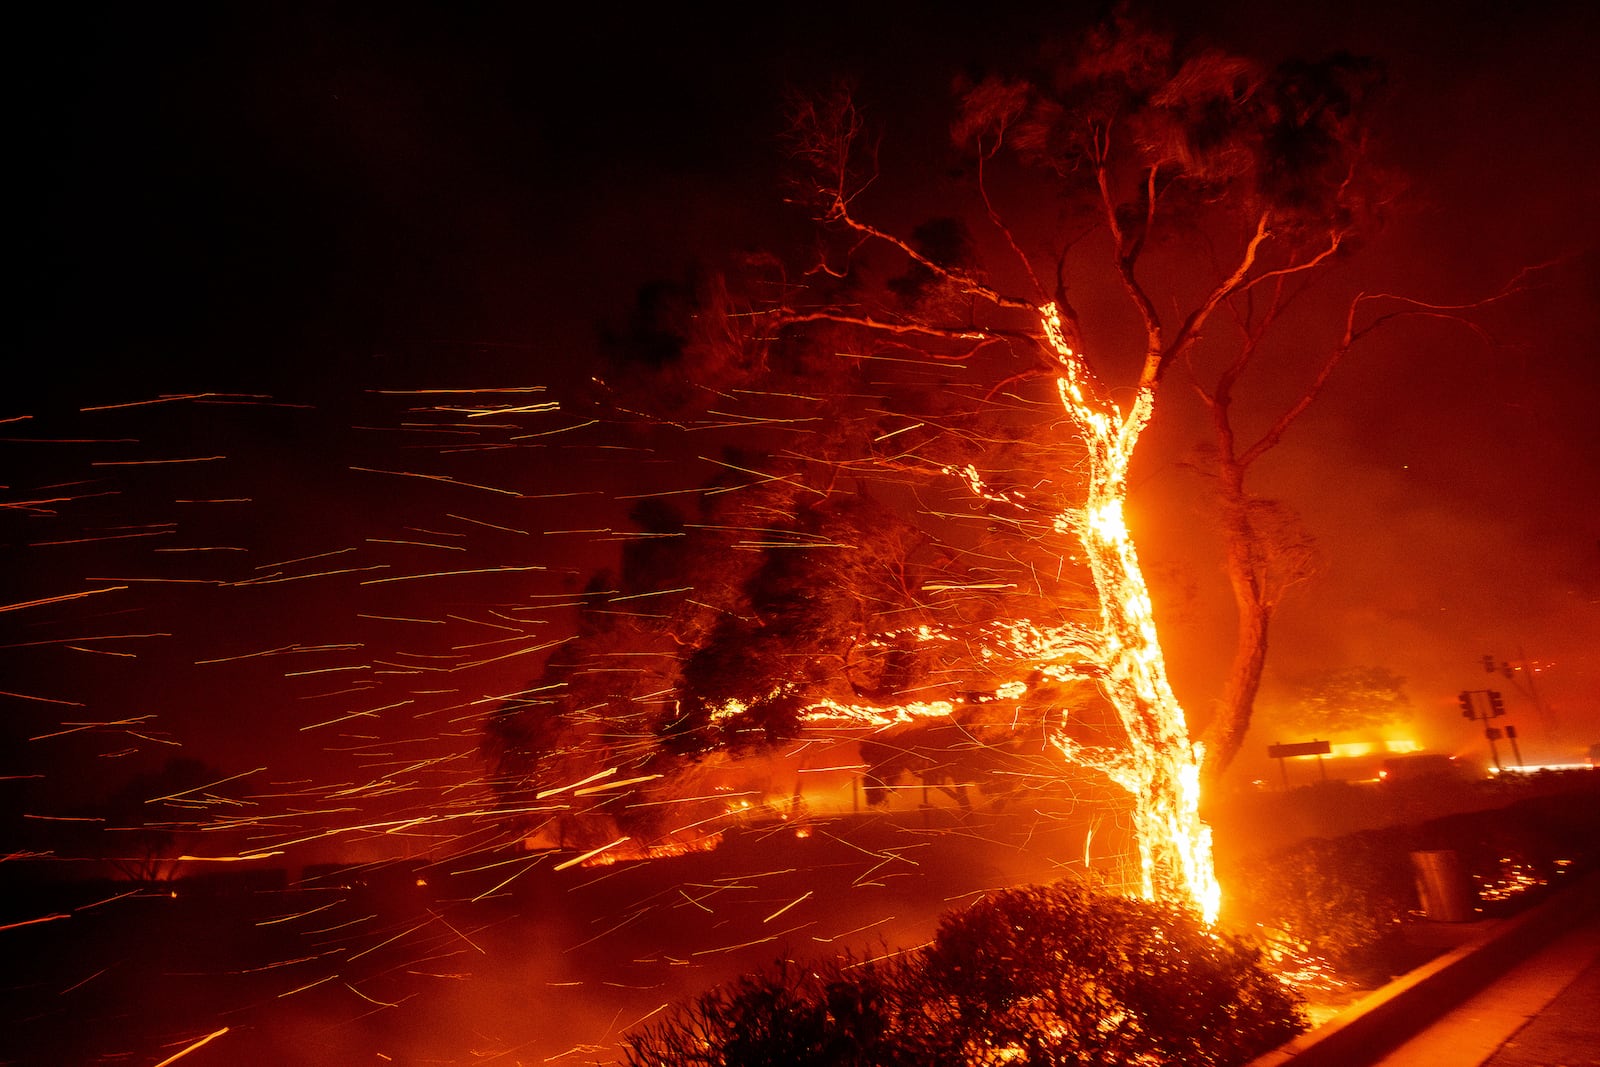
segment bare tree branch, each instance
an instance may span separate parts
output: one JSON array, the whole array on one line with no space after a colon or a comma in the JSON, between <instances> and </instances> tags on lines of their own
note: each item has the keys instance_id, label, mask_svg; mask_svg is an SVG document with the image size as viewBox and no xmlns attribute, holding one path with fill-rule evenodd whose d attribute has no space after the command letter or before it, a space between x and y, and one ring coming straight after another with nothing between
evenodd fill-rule
<instances>
[{"instance_id":1,"label":"bare tree branch","mask_svg":"<svg viewBox=\"0 0 1600 1067\"><path fill-rule=\"evenodd\" d=\"M1401 294L1388 293L1360 294L1353 298L1347 310L1345 331L1340 342L1325 358L1313 379L1299 398L1282 412L1262 436L1241 455L1238 462L1242 466L1248 466L1276 445L1290 426L1318 396L1342 360L1357 343L1389 324L1404 318L1434 318L1456 323L1471 330L1487 342L1492 341L1484 327L1464 317L1463 313L1484 308L1527 290L1523 280L1552 263L1547 263L1524 269L1494 294L1481 300L1454 304L1432 303ZM1378 301L1393 301L1403 305L1401 309L1377 315L1363 327L1355 326L1361 306Z\"/></svg>"}]
</instances>

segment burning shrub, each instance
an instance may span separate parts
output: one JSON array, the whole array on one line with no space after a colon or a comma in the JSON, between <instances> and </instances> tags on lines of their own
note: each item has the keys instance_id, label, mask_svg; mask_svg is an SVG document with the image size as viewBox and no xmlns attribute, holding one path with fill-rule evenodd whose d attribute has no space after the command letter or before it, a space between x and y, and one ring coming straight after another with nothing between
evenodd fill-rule
<instances>
[{"instance_id":1,"label":"burning shrub","mask_svg":"<svg viewBox=\"0 0 1600 1067\"><path fill-rule=\"evenodd\" d=\"M1312 839L1283 850L1268 859L1246 865L1227 883L1239 893L1239 909L1267 921L1297 943L1298 949L1323 957L1342 972L1357 973L1379 966L1380 946L1396 932L1416 906L1417 897L1409 856L1411 838L1393 830L1363 832L1334 839Z\"/></svg>"},{"instance_id":2,"label":"burning shrub","mask_svg":"<svg viewBox=\"0 0 1600 1067\"><path fill-rule=\"evenodd\" d=\"M1455 852L1477 890L1476 910L1500 914L1529 904L1543 889L1567 874L1600 866L1600 781L1584 770L1573 774L1508 779L1500 788L1517 790L1524 798L1501 808L1463 811L1419 823L1388 826L1332 838L1309 839L1267 855L1237 859L1224 879L1232 892L1229 906L1237 921L1259 922L1289 939L1295 952L1318 956L1347 978L1381 981L1415 964L1410 954L1397 948L1403 923L1416 916L1421 905L1412 854L1420 850Z\"/></svg>"},{"instance_id":3,"label":"burning shrub","mask_svg":"<svg viewBox=\"0 0 1600 1067\"><path fill-rule=\"evenodd\" d=\"M1305 1025L1297 997L1262 966L1257 951L1208 927L1181 909L1102 894L1066 883L1005 890L945 916L931 945L890 961L800 967L789 963L707 993L666 1021L626 1040L626 1062L635 1067L749 1067L779 1063L823 1067L965 1067L976 1064L1060 1065L1116 1063L1227 1065L1243 1063L1300 1031Z\"/></svg>"}]
</instances>

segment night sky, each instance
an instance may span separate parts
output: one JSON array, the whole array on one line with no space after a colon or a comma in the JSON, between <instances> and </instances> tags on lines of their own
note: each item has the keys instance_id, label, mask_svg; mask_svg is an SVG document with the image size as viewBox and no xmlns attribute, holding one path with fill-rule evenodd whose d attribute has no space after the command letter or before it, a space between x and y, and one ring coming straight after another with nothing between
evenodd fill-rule
<instances>
[{"instance_id":1,"label":"night sky","mask_svg":"<svg viewBox=\"0 0 1600 1067\"><path fill-rule=\"evenodd\" d=\"M590 372L601 331L624 317L640 284L797 236L778 183L781 89L852 72L887 133L882 163L902 219L944 187L928 176L953 74L991 64L1096 13L943 14L906 8L650 13L560 24L527 4L74 9L17 33L13 91L12 231L20 234L10 384L0 404L5 605L68 598L0 613L7 768L28 809L57 813L182 749L268 793L351 788L382 808L438 805L438 791L472 777L481 714L530 678L569 620L559 607L617 548L624 523L616 498L703 479L704 472L571 427L569 413L540 409ZM1450 303L1487 296L1523 267L1555 260L1537 288L1482 315L1491 340L1447 323L1407 324L1353 357L1315 408L1260 470L1258 488L1298 509L1323 548L1324 573L1281 611L1261 714L1311 671L1376 664L1405 676L1420 740L1449 752L1481 748L1454 708L1457 690L1500 685L1534 756L1572 759L1600 737L1600 453L1597 336L1595 16L1587 4L1469 5L1442 18L1438 5L1360 3L1286 20L1279 5L1236 3L1224 11L1170 10L1176 24L1248 50L1368 52L1390 65L1385 150L1409 180L1406 207L1360 256L1372 287ZM1180 388L1142 456L1132 507L1179 694L1202 721L1226 663L1231 610L1199 483L1181 465L1205 431ZM1561 724L1550 733L1511 684L1485 679L1480 655L1540 663L1539 688ZM1272 738L1258 730L1240 762L1253 774Z\"/></svg>"}]
</instances>

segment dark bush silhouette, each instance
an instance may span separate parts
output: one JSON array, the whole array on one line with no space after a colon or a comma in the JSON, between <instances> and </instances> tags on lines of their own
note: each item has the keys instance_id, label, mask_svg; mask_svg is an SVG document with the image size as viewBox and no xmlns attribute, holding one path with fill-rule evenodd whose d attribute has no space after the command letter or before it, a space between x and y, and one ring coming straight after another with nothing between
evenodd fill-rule
<instances>
[{"instance_id":1,"label":"dark bush silhouette","mask_svg":"<svg viewBox=\"0 0 1600 1067\"><path fill-rule=\"evenodd\" d=\"M867 1067L917 1067L933 1063L905 1026L904 1011L910 1003L910 972L904 963L831 962L815 968L782 960L768 971L746 977L704 993L663 1022L624 1040L625 1063L642 1067Z\"/></svg>"},{"instance_id":2,"label":"dark bush silhouette","mask_svg":"<svg viewBox=\"0 0 1600 1067\"><path fill-rule=\"evenodd\" d=\"M664 1021L625 1040L625 1062L634 1067L810 1067L967 1067L974 1064L1058 1065L1143 1063L1223 1066L1244 1063L1305 1028L1298 997L1263 968L1257 951L1209 927L1180 909L1093 892L1079 885L1064 883L1004 890L944 918L931 945L889 960L802 965L790 961L705 994Z\"/></svg>"},{"instance_id":3,"label":"dark bush silhouette","mask_svg":"<svg viewBox=\"0 0 1600 1067\"><path fill-rule=\"evenodd\" d=\"M1421 908L1412 852L1453 851L1459 858L1477 897L1476 908L1486 915L1510 913L1538 899L1565 877L1600 868L1600 775L1584 771L1509 777L1502 782L1452 786L1484 807L1422 821L1303 841L1264 856L1239 859L1221 875L1229 890L1229 910L1239 922L1256 922L1273 928L1299 951L1322 957L1340 973L1363 980L1383 980L1411 961L1390 956L1403 924Z\"/></svg>"},{"instance_id":4,"label":"dark bush silhouette","mask_svg":"<svg viewBox=\"0 0 1600 1067\"><path fill-rule=\"evenodd\" d=\"M1229 907L1250 915L1286 935L1298 949L1324 958L1342 973L1369 977L1368 972L1382 969L1382 946L1399 932L1402 923L1418 904L1410 856L1413 837L1408 827L1362 832L1332 839L1311 839L1244 867L1226 883L1238 898Z\"/></svg>"}]
</instances>

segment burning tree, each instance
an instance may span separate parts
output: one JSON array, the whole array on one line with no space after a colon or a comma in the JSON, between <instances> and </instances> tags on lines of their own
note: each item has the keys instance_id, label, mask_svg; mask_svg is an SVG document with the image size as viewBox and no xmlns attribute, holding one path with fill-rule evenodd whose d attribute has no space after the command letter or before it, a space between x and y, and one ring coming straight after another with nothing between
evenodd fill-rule
<instances>
[{"instance_id":1,"label":"burning tree","mask_svg":"<svg viewBox=\"0 0 1600 1067\"><path fill-rule=\"evenodd\" d=\"M795 99L789 125L797 201L818 224L817 255L799 272L762 259L736 273L738 297L718 282L690 305L666 357L651 347L655 369L671 366L706 424L735 424L766 439L765 460L720 461L755 502L736 525L710 518L692 526L740 530L770 555L742 566L733 601L685 594L661 673L651 731L672 752L692 754L783 738L823 723L887 724L963 714L954 690L1041 709L1041 726L1067 760L1101 770L1132 796L1144 894L1215 912L1218 894L1200 802L1202 772L1213 778L1236 754L1250 718L1278 596L1307 573L1306 543L1275 507L1248 494L1244 475L1314 399L1344 354L1395 316L1453 312L1386 295L1351 294L1342 330L1318 348L1293 314L1299 296L1331 272L1371 220L1382 186L1367 161L1366 109L1379 77L1372 63L1345 55L1273 66L1211 48L1180 49L1171 37L1119 16L1070 44L1047 46L1030 74L962 82L952 132L976 210L969 219L939 218L902 232L874 218L899 208L881 195L876 138L848 89ZM1149 592L1124 513L1141 436L1166 402L1174 366L1185 369L1212 415L1230 573L1241 620L1227 692L1199 744L1169 683ZM1310 357L1305 387L1256 440L1241 444L1232 412L1244 373L1266 358ZM1125 736L1108 744L1071 730L1062 691L1094 688ZM633 411L663 391L644 374L619 383L612 409ZM861 553L864 569L818 562L842 550Z\"/></svg>"},{"instance_id":2,"label":"burning tree","mask_svg":"<svg viewBox=\"0 0 1600 1067\"><path fill-rule=\"evenodd\" d=\"M1040 631L1039 664L1095 680L1127 729L1128 750L1116 754L1063 750L1101 765L1133 795L1146 893L1215 909L1208 831L1198 816L1202 747L1192 743L1185 714L1168 684L1149 594L1124 516L1130 466L1173 364L1193 362L1214 319L1230 313L1246 339L1216 388L1203 392L1225 422L1233 385L1291 292L1326 267L1363 221L1367 190L1362 106L1375 79L1370 64L1349 57L1269 67L1215 50L1181 53L1170 38L1118 18L1067 49L1046 51L1042 67L1026 79L990 78L964 86L953 136L972 161L972 185L1018 289L1006 290L981 273L937 259L862 215L875 174L860 113L847 93L801 103L794 117L798 155L812 168L808 200L846 249L823 267L840 274L877 248L903 256L954 296L937 313L904 320L829 309L785 308L789 324L820 318L964 356L999 346L1022 362L1002 386L1042 378L1057 395L1064 430L1085 445L1082 497L1055 514L1054 527L1074 537L1098 598L1099 620L1080 630ZM1130 383L1114 386L1115 353L1129 346L1113 327L1080 312L1072 300L1084 273L1109 273L1134 312L1137 359ZM1226 765L1244 732L1267 635L1246 616L1234 697L1212 723L1214 766ZM967 471L969 492L997 509L1028 507L1026 500ZM1042 174L1062 212L1056 226L1040 227L1026 211ZM1242 506L1229 528L1246 570L1258 539ZM1242 477L1230 483L1231 501L1243 505Z\"/></svg>"}]
</instances>

